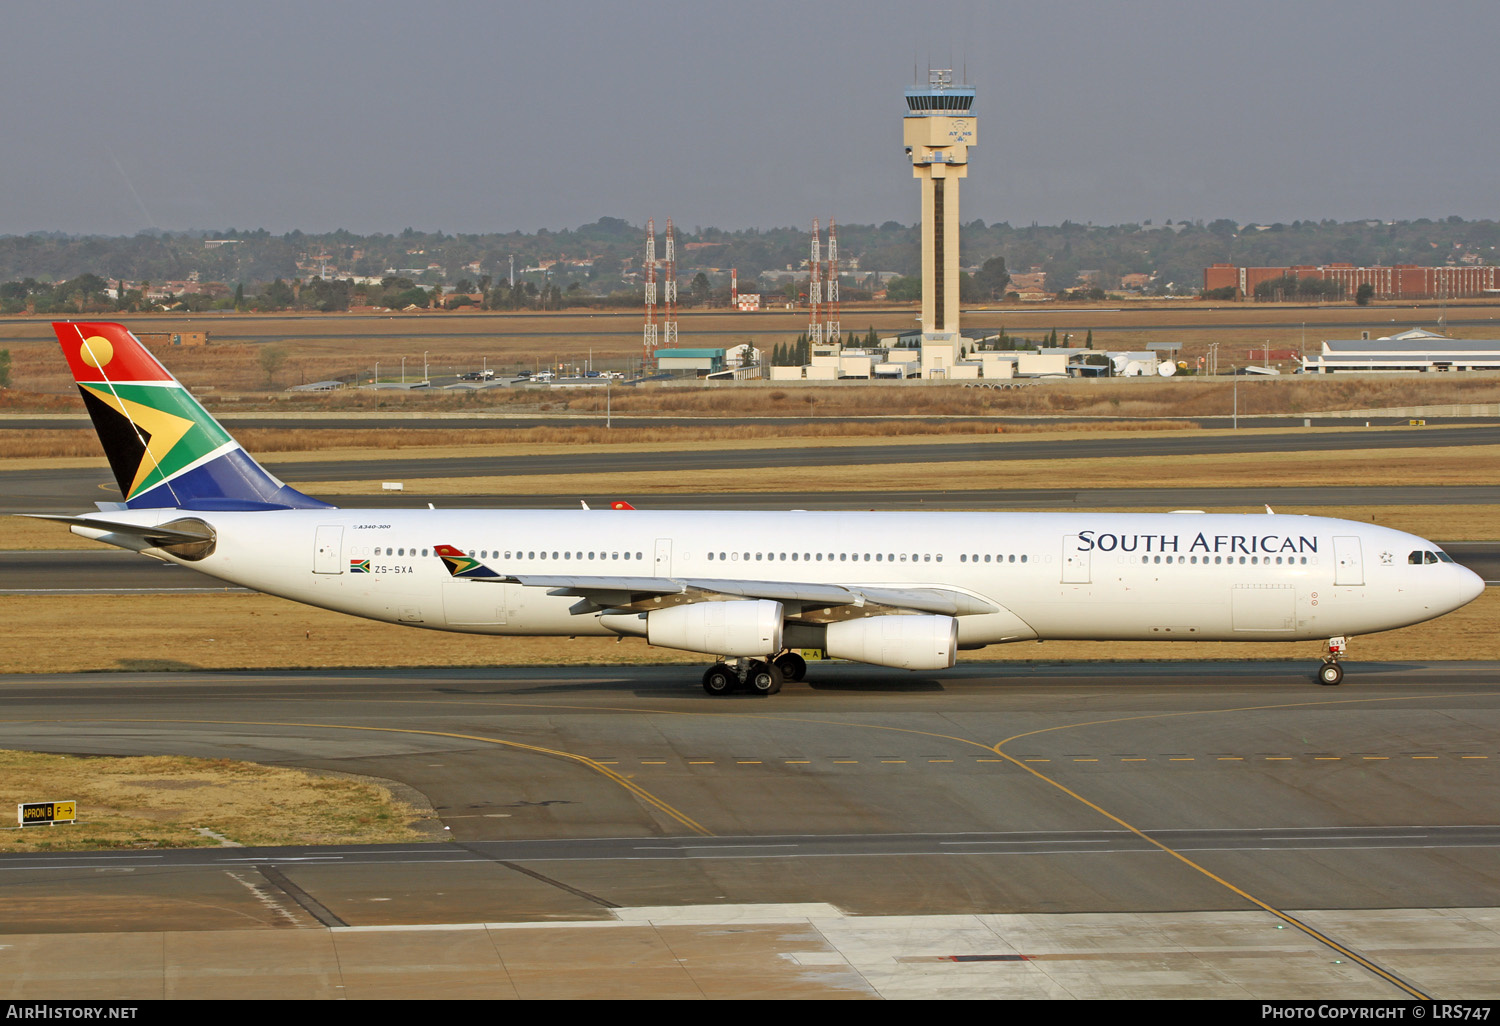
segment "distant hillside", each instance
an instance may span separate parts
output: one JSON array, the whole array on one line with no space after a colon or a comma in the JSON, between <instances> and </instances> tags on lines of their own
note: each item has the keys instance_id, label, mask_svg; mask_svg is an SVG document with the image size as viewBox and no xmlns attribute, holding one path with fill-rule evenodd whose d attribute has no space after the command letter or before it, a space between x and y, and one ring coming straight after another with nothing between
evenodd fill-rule
<instances>
[{"instance_id":1,"label":"distant hillside","mask_svg":"<svg viewBox=\"0 0 1500 1026\"><path fill-rule=\"evenodd\" d=\"M459 235L408 230L396 235L271 233L232 228L198 232L140 234L132 237L69 236L53 233L0 237L0 281L59 282L90 274L114 281L151 282L198 280L246 286L252 292L277 279L397 275L426 285L508 280L513 260L519 278L564 289L576 281L584 292L600 295L631 287L644 250L645 227L614 218L604 218L578 228L554 232ZM1152 289L1195 293L1202 285L1202 269L1215 262L1268 266L1345 261L1362 265L1408 263L1426 265L1496 262L1500 223L1449 218L1443 220L1323 222L1241 226L1231 221L1103 226L1076 224L1018 227L974 221L962 228L962 261L972 267L999 255L1013 274L1041 267L1052 290L1074 286L1081 271L1096 271L1098 284L1113 289L1125 274L1153 275ZM677 233L678 276L685 282L700 270L738 268L743 290L751 292L760 271L802 267L809 253L806 227L726 231L714 228L684 230ZM915 275L919 272L917 227L889 221L881 225L838 225L841 268ZM658 224L658 256L663 255L664 224Z\"/></svg>"}]
</instances>

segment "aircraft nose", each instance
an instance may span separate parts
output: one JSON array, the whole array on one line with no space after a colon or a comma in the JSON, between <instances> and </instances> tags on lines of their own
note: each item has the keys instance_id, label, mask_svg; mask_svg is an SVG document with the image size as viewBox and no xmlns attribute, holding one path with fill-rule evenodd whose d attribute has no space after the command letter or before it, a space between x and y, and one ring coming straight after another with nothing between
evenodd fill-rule
<instances>
[{"instance_id":1,"label":"aircraft nose","mask_svg":"<svg viewBox=\"0 0 1500 1026\"><path fill-rule=\"evenodd\" d=\"M1455 567L1462 571L1456 590L1461 597L1458 605L1463 605L1475 600L1484 592L1486 585L1482 577L1466 567Z\"/></svg>"},{"instance_id":2,"label":"aircraft nose","mask_svg":"<svg viewBox=\"0 0 1500 1026\"><path fill-rule=\"evenodd\" d=\"M1448 613L1476 600L1485 590L1485 581L1481 576L1468 568L1457 564L1451 564L1446 568L1448 572L1443 580L1435 597L1438 604Z\"/></svg>"}]
</instances>

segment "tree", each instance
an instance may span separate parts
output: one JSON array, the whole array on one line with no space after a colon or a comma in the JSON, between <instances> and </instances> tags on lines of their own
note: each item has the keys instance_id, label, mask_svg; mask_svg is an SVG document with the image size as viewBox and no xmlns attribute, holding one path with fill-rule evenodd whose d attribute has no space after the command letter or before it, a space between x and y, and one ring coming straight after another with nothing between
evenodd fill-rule
<instances>
[{"instance_id":1,"label":"tree","mask_svg":"<svg viewBox=\"0 0 1500 1026\"><path fill-rule=\"evenodd\" d=\"M284 362L285 358L285 350L275 345L268 345L263 347L258 355L258 362L265 376L265 382L268 387L274 385L274 378Z\"/></svg>"},{"instance_id":2,"label":"tree","mask_svg":"<svg viewBox=\"0 0 1500 1026\"><path fill-rule=\"evenodd\" d=\"M1373 284L1367 282L1359 285L1356 291L1355 300L1356 304L1360 306L1368 306L1374 295L1375 290Z\"/></svg>"},{"instance_id":3,"label":"tree","mask_svg":"<svg viewBox=\"0 0 1500 1026\"><path fill-rule=\"evenodd\" d=\"M920 301L922 294L922 283L919 276L903 277L898 276L891 279L887 285L887 299L894 302L905 302Z\"/></svg>"},{"instance_id":4,"label":"tree","mask_svg":"<svg viewBox=\"0 0 1500 1026\"><path fill-rule=\"evenodd\" d=\"M986 260L979 270L973 277L972 285L978 297L993 300L1002 299L1011 279L1003 257L997 256Z\"/></svg>"},{"instance_id":5,"label":"tree","mask_svg":"<svg viewBox=\"0 0 1500 1026\"><path fill-rule=\"evenodd\" d=\"M711 285L705 273L699 271L690 283L688 292L690 301L693 306L708 306L711 293Z\"/></svg>"},{"instance_id":6,"label":"tree","mask_svg":"<svg viewBox=\"0 0 1500 1026\"><path fill-rule=\"evenodd\" d=\"M10 387L11 381L11 355L9 349L0 350L0 388L6 388Z\"/></svg>"}]
</instances>

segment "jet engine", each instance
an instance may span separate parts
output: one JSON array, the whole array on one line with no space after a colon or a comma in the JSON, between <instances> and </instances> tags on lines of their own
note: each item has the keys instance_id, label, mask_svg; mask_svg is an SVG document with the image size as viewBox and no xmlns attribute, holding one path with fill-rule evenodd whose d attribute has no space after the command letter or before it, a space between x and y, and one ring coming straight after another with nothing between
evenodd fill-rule
<instances>
[{"instance_id":1,"label":"jet engine","mask_svg":"<svg viewBox=\"0 0 1500 1026\"><path fill-rule=\"evenodd\" d=\"M955 617L937 615L885 615L828 624L826 630L826 651L829 656L896 668L916 670L946 669L953 666L956 658L958 623Z\"/></svg>"},{"instance_id":2,"label":"jet engine","mask_svg":"<svg viewBox=\"0 0 1500 1026\"><path fill-rule=\"evenodd\" d=\"M781 603L770 600L737 600L718 602L699 602L650 611L647 617L647 639L651 645L726 656L766 656L781 651L784 609Z\"/></svg>"}]
</instances>

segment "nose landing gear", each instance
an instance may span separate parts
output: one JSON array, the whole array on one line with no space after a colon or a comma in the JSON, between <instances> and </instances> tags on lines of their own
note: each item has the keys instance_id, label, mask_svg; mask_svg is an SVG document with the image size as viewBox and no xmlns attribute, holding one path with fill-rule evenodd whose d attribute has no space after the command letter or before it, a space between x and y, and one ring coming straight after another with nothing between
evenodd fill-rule
<instances>
[{"instance_id":1,"label":"nose landing gear","mask_svg":"<svg viewBox=\"0 0 1500 1026\"><path fill-rule=\"evenodd\" d=\"M1325 648L1325 652L1321 666L1317 672L1316 679L1320 685L1329 686L1336 686L1342 683L1344 672L1339 660L1346 651L1347 647L1347 639L1343 637L1329 638Z\"/></svg>"}]
</instances>

